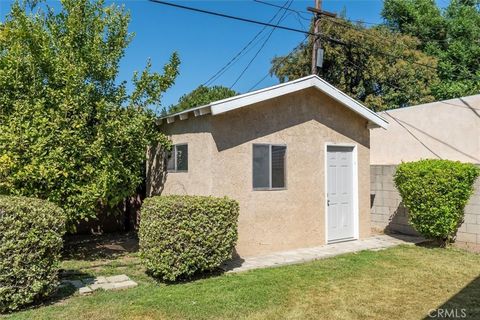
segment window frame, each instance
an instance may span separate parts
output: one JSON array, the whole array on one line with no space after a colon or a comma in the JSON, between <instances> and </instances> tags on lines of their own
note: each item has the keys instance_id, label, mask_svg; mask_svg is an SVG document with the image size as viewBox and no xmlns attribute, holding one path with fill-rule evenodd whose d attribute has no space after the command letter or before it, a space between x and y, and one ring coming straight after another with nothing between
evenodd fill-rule
<instances>
[{"instance_id":1,"label":"window frame","mask_svg":"<svg viewBox=\"0 0 480 320\"><path fill-rule=\"evenodd\" d=\"M280 144L260 143L253 143L252 146L252 187L253 191L276 191L287 190L287 151L288 149L286 144ZM254 178L253 151L256 146L268 146L269 148L268 158L269 168L269 187L253 187L254 182ZM272 187L272 147L285 147L284 166L284 187Z\"/></svg>"},{"instance_id":2,"label":"window frame","mask_svg":"<svg viewBox=\"0 0 480 320\"><path fill-rule=\"evenodd\" d=\"M171 150L173 158L174 165L174 169L168 169L168 157L167 155L166 162L167 173L187 173L188 171L188 158L189 160L188 152L189 154L188 147L188 143L180 143L176 144L173 144L172 146L172 150ZM178 163L177 162L177 146L182 146L185 145L187 146L187 170L178 170L177 167Z\"/></svg>"}]
</instances>

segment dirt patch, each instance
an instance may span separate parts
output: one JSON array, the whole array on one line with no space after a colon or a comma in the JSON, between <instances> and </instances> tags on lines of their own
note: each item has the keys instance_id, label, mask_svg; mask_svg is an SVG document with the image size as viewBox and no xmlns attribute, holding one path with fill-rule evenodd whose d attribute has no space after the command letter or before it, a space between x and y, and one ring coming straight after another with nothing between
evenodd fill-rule
<instances>
[{"instance_id":1,"label":"dirt patch","mask_svg":"<svg viewBox=\"0 0 480 320\"><path fill-rule=\"evenodd\" d=\"M64 251L63 255L64 259L86 260L113 259L138 251L138 237L133 233L114 233L116 234L92 235L78 235L68 236L65 240Z\"/></svg>"}]
</instances>

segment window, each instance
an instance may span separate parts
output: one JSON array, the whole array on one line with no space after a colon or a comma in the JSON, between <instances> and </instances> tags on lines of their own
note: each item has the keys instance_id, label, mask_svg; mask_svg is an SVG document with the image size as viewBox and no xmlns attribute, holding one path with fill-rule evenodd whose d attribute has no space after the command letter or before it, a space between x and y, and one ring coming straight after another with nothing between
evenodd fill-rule
<instances>
[{"instance_id":1,"label":"window","mask_svg":"<svg viewBox=\"0 0 480 320\"><path fill-rule=\"evenodd\" d=\"M285 168L286 146L282 145L254 144L253 147L253 189L265 189L269 190L274 189L284 189L286 186L285 179L286 181Z\"/></svg>"},{"instance_id":2,"label":"window","mask_svg":"<svg viewBox=\"0 0 480 320\"><path fill-rule=\"evenodd\" d=\"M177 144L172 146L172 150L167 155L167 172L188 172L188 144Z\"/></svg>"}]
</instances>

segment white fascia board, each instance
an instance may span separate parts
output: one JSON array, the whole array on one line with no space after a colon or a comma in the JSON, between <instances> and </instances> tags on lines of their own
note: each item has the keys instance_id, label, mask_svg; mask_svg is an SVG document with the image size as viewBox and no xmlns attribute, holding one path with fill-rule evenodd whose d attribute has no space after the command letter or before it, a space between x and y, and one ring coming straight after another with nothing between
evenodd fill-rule
<instances>
[{"instance_id":1,"label":"white fascia board","mask_svg":"<svg viewBox=\"0 0 480 320\"><path fill-rule=\"evenodd\" d=\"M211 107L212 115L215 115L223 113L239 108L274 98L276 98L293 92L311 87L311 81L303 81L292 84L294 83L289 83L282 86L278 86L272 87L267 90L256 91L251 93L240 96L236 99L224 102L217 104L213 104Z\"/></svg>"},{"instance_id":2,"label":"white fascia board","mask_svg":"<svg viewBox=\"0 0 480 320\"><path fill-rule=\"evenodd\" d=\"M327 82L319 78L316 78L315 82L315 87L316 87L323 92L352 110L367 119L371 122L385 129L388 127L388 122L372 111L333 86Z\"/></svg>"},{"instance_id":3,"label":"white fascia board","mask_svg":"<svg viewBox=\"0 0 480 320\"><path fill-rule=\"evenodd\" d=\"M193 111L195 116L199 116L207 114L218 115L229 111L247 106L311 87L314 87L368 120L372 124L386 129L389 123L378 115L327 82L315 75L299 79L255 91L213 102L207 105L197 107L164 117L169 124L174 121L175 116L179 116L182 120L187 118L183 115Z\"/></svg>"},{"instance_id":4,"label":"white fascia board","mask_svg":"<svg viewBox=\"0 0 480 320\"><path fill-rule=\"evenodd\" d=\"M384 128L388 127L388 122L383 119L375 113L325 81L316 76L309 76L298 80L282 84L265 89L249 93L214 103L211 104L211 111L212 115L216 115L263 101L274 98L297 91L305 89L310 87L314 87L323 92L368 120L378 126Z\"/></svg>"}]
</instances>

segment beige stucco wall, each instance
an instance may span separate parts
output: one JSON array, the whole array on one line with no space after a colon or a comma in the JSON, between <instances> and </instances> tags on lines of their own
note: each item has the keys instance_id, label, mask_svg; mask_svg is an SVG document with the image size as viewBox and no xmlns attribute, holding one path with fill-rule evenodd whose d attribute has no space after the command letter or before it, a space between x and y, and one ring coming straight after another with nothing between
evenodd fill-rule
<instances>
[{"instance_id":1,"label":"beige stucco wall","mask_svg":"<svg viewBox=\"0 0 480 320\"><path fill-rule=\"evenodd\" d=\"M326 142L356 144L358 153L359 233L361 238L370 235L369 189L370 185L369 134L366 120L315 89L302 91L216 116L208 115L162 125L174 143L188 143L189 153L189 173L168 173L163 188L158 187L159 181L150 181L148 185L149 192L153 194L185 194L227 196L237 200L240 204L238 252L242 257L283 250L325 244L325 177L324 173L325 147ZM275 191L253 191L252 186L252 143L287 144L286 166L287 189ZM150 175L157 170L149 167Z\"/></svg>"},{"instance_id":2,"label":"beige stucco wall","mask_svg":"<svg viewBox=\"0 0 480 320\"><path fill-rule=\"evenodd\" d=\"M476 95L457 99L437 102L382 112L379 114L389 122L388 130L373 130L371 136L371 161L372 165L389 164L398 164L404 161L414 161L429 158L438 158L462 161L463 162L480 163L480 95Z\"/></svg>"}]
</instances>

